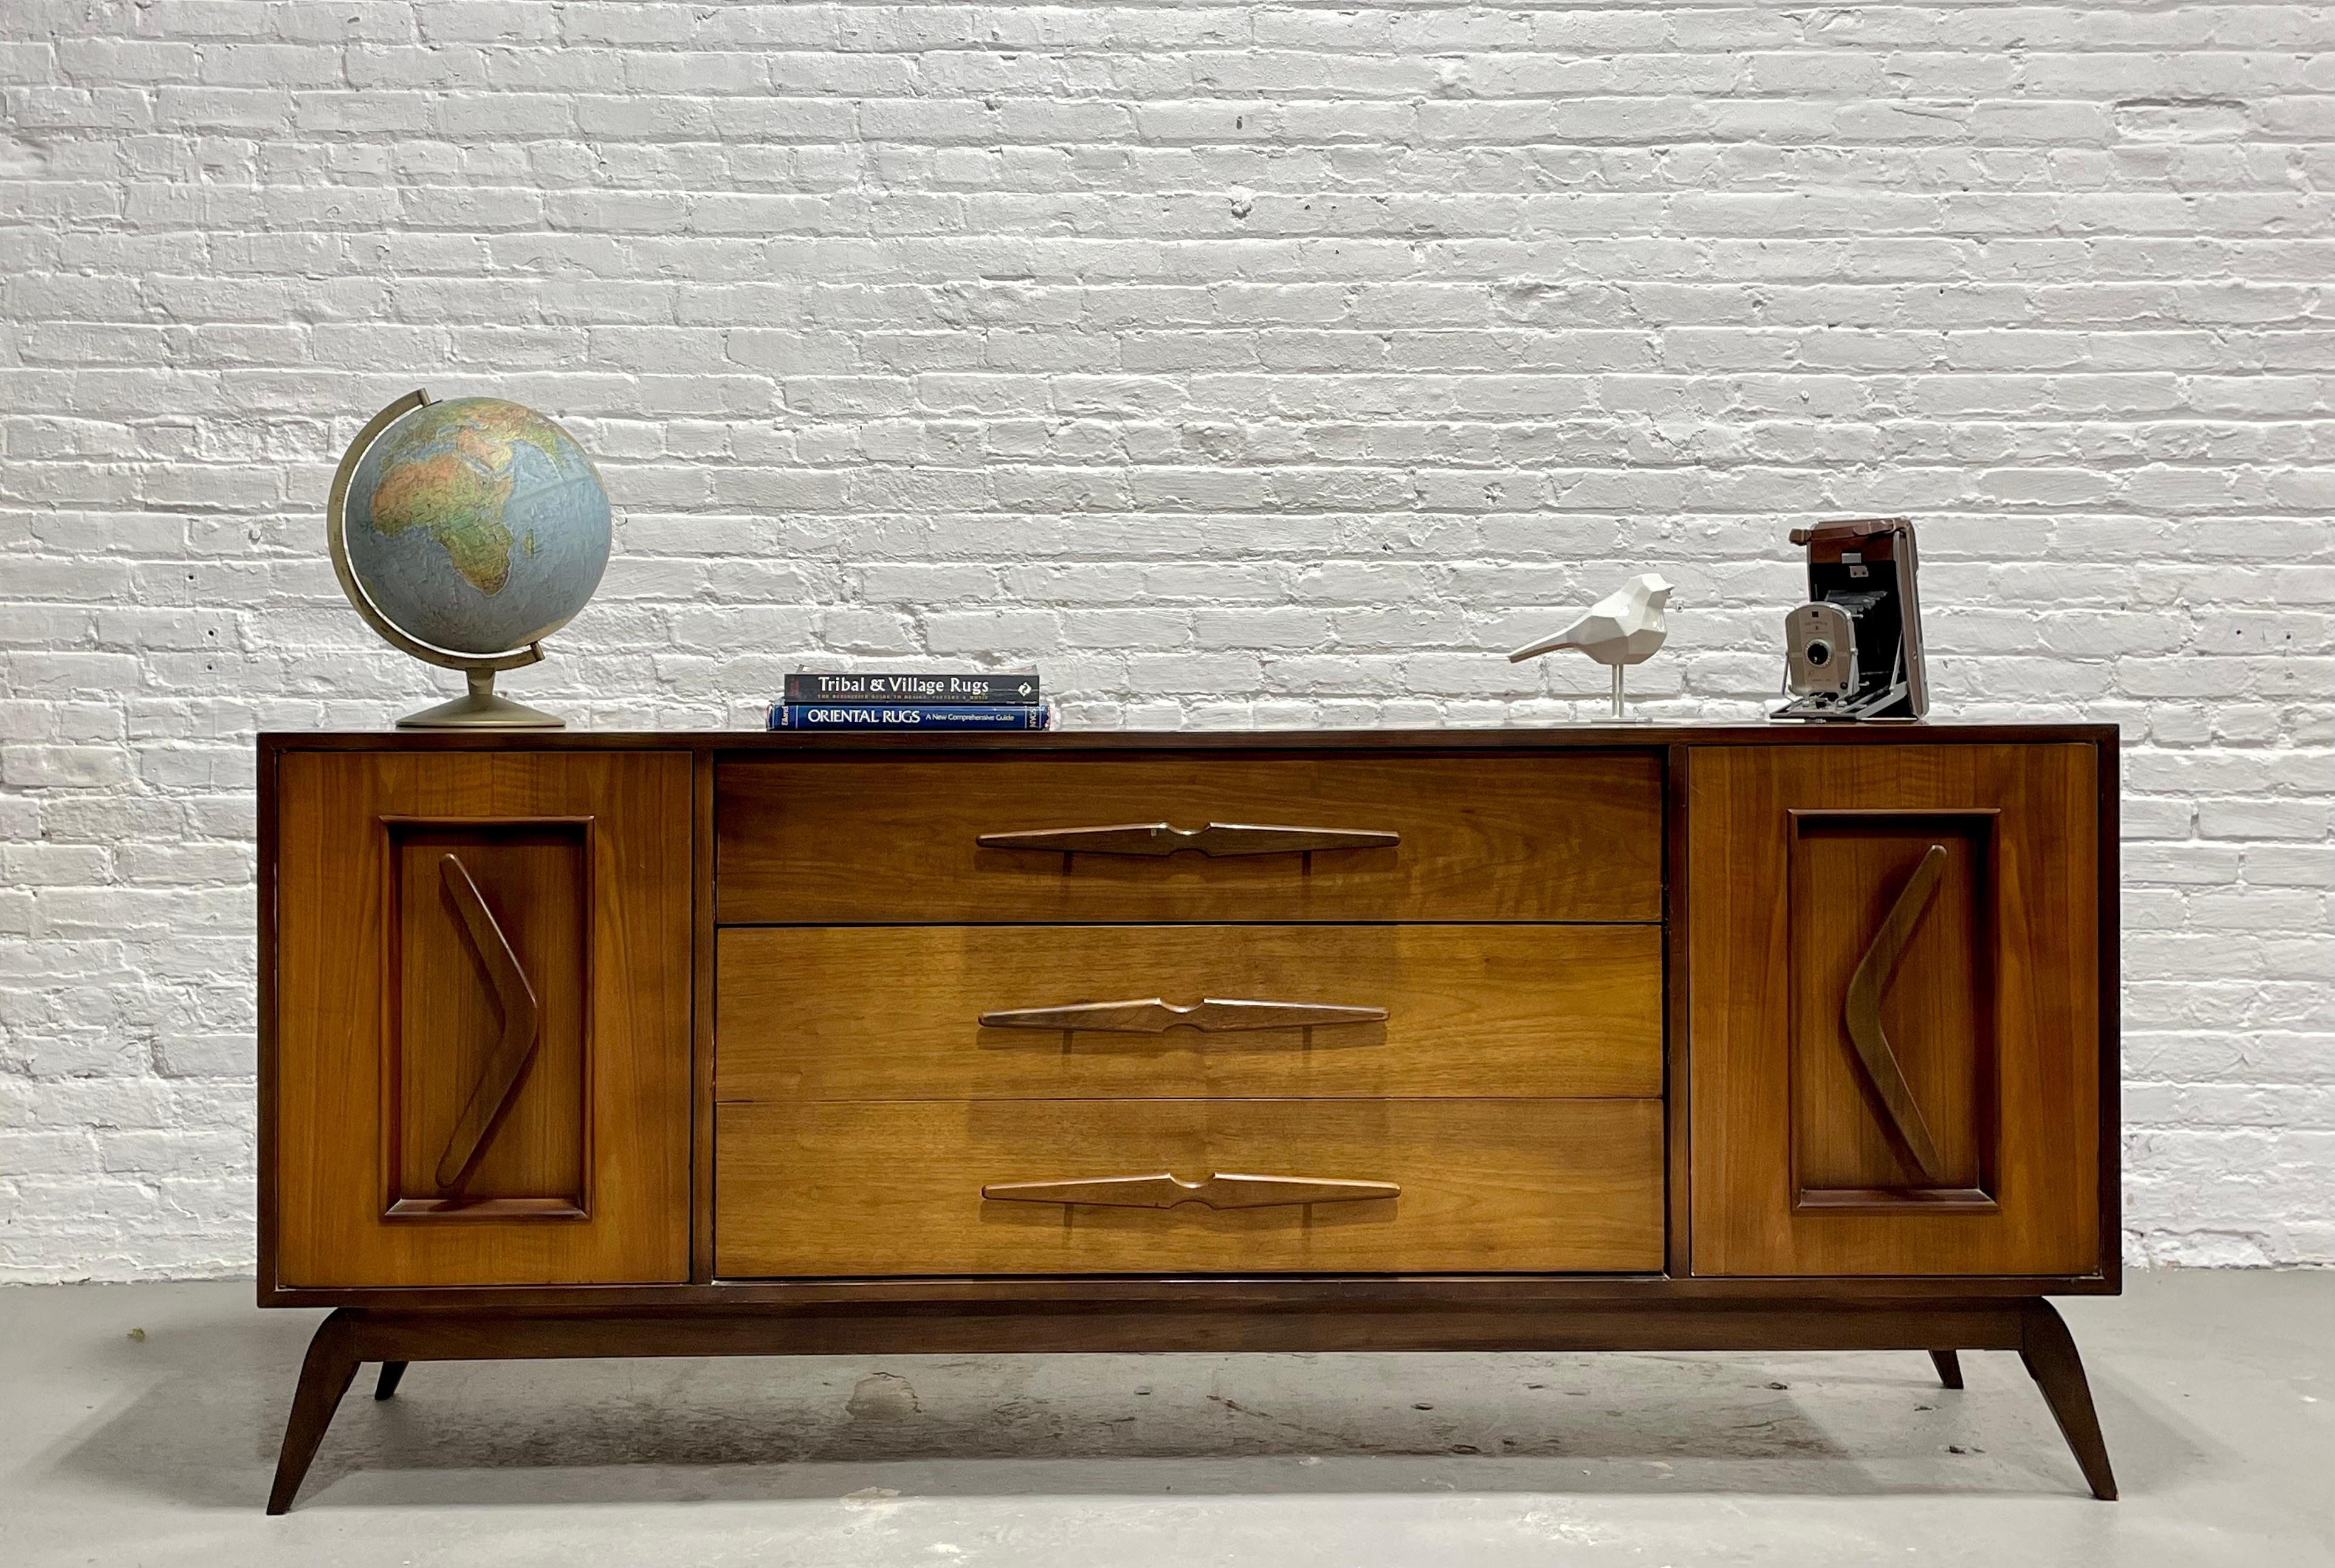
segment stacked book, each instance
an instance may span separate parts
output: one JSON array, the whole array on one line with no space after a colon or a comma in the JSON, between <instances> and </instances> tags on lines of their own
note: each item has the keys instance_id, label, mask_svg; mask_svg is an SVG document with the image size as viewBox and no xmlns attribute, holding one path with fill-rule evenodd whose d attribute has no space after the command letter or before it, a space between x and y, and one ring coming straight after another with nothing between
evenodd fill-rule
<instances>
[{"instance_id":1,"label":"stacked book","mask_svg":"<svg viewBox=\"0 0 2335 1568\"><path fill-rule=\"evenodd\" d=\"M1042 699L1037 673L798 673L786 675L783 700L769 708L770 730L876 730L898 731L1044 730L1051 714Z\"/></svg>"}]
</instances>

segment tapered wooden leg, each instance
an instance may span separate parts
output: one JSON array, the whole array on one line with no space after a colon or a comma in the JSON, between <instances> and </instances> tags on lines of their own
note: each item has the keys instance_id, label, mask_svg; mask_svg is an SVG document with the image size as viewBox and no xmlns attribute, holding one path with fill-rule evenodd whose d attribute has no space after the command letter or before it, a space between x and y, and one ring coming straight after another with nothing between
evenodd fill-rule
<instances>
[{"instance_id":1,"label":"tapered wooden leg","mask_svg":"<svg viewBox=\"0 0 2335 1568\"><path fill-rule=\"evenodd\" d=\"M334 1312L318 1329L308 1349L287 1422L279 1461L266 1509L270 1515L287 1512L339 1404L361 1364L355 1350L354 1325L346 1308Z\"/></svg>"},{"instance_id":2,"label":"tapered wooden leg","mask_svg":"<svg viewBox=\"0 0 2335 1568\"><path fill-rule=\"evenodd\" d=\"M373 1397L375 1400L387 1400L394 1395L410 1363L403 1360L383 1361Z\"/></svg>"},{"instance_id":3,"label":"tapered wooden leg","mask_svg":"<svg viewBox=\"0 0 2335 1568\"><path fill-rule=\"evenodd\" d=\"M2046 1300L2030 1302L2023 1317L2021 1359L2040 1389L2096 1498L2116 1500L2117 1490L2078 1351L2059 1312Z\"/></svg>"},{"instance_id":4,"label":"tapered wooden leg","mask_svg":"<svg viewBox=\"0 0 2335 1568\"><path fill-rule=\"evenodd\" d=\"M1964 1383L1957 1351L1952 1350L1932 1350L1929 1353L1943 1386L1951 1389L1962 1389Z\"/></svg>"}]
</instances>

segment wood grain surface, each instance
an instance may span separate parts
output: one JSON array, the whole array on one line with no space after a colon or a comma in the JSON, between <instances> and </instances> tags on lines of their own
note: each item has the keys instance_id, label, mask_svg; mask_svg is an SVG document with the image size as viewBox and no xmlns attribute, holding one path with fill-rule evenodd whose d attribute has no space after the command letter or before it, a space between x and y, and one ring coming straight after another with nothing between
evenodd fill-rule
<instances>
[{"instance_id":1,"label":"wood grain surface","mask_svg":"<svg viewBox=\"0 0 2335 1568\"><path fill-rule=\"evenodd\" d=\"M720 934L717 1095L723 1100L1259 1096L1658 1096L1662 1090L1662 929L1640 925L728 927ZM1207 1032L1182 1027L1158 1033L982 1027L981 1015L1000 1011L1156 997L1182 1005L1211 997L1385 1009L1385 1021Z\"/></svg>"},{"instance_id":2,"label":"wood grain surface","mask_svg":"<svg viewBox=\"0 0 2335 1568\"><path fill-rule=\"evenodd\" d=\"M690 764L686 754L287 751L277 760L275 985L268 1070L274 1256L262 1258L266 1279L282 1286L394 1286L686 1281L689 1205ZM457 1099L497 1027L485 981L437 896L435 867L401 879L391 859L392 818L451 820L470 839L480 888L518 948L542 969L538 990L556 1048L530 1079L474 1179L520 1207L392 1216L400 1200L424 1202ZM517 818L591 818L590 906L573 885L574 856ZM430 829L400 829L418 860L431 860ZM580 1158L584 1219L570 1201Z\"/></svg>"},{"instance_id":3,"label":"wood grain surface","mask_svg":"<svg viewBox=\"0 0 2335 1568\"><path fill-rule=\"evenodd\" d=\"M1835 1201L1820 1195L1917 1189L1991 1193L1997 1175L1993 956L1993 816L1861 812L1839 816L1804 813L1796 818L1789 853L1794 1181L1796 1203ZM1854 1048L1844 1013L1852 978L1898 898L1934 847L1942 871L1880 1003L1881 1034L1914 1112L1940 1162L1927 1176L1893 1129L1895 1115Z\"/></svg>"},{"instance_id":4,"label":"wood grain surface","mask_svg":"<svg viewBox=\"0 0 2335 1568\"><path fill-rule=\"evenodd\" d=\"M1869 1370L1902 1382L1919 1376L1913 1357L1939 1347L2012 1350L2023 1348L2034 1298L1838 1301L1812 1298L1772 1300L1663 1297L1675 1281L1527 1275L1494 1280L1504 1298L1468 1304L1415 1300L1373 1302L1367 1309L1315 1302L1256 1303L1225 1298L1226 1282L1203 1276L1181 1283L1209 1300L1103 1303L1080 1293L1119 1288L1111 1278L992 1281L995 1289L1055 1292L1054 1302L991 1302L950 1312L887 1298L897 1283L874 1280L857 1286L867 1299L840 1300L848 1284L821 1284L822 1303L722 1303L684 1312L643 1311L632 1306L542 1312L354 1308L337 1314L358 1362L412 1358L417 1381L437 1362L571 1358L943 1354L1502 1350L1646 1351L1881 1350L1906 1351L1906 1362ZM1250 1282L1280 1293L1306 1290L1313 1282L1299 1278ZM1364 1292L1392 1292L1396 1282L1365 1277L1345 1282Z\"/></svg>"},{"instance_id":5,"label":"wood grain surface","mask_svg":"<svg viewBox=\"0 0 2335 1568\"><path fill-rule=\"evenodd\" d=\"M1662 1104L1652 1099L1341 1099L758 1103L719 1108L717 1254L724 1276L1206 1272L1659 1271L1662 1256ZM983 1185L1162 1173L1193 1182L1223 1172L1396 1183L1401 1195L1387 1200L1221 1211L1188 1205L1164 1211L984 1201Z\"/></svg>"},{"instance_id":6,"label":"wood grain surface","mask_svg":"<svg viewBox=\"0 0 2335 1568\"><path fill-rule=\"evenodd\" d=\"M461 1192L464 1200L559 1199L580 1215L585 1206L589 929L588 834L585 823L460 827L394 822L389 826L393 941L384 958L392 1009L385 1032L387 1184L392 1205L430 1205L443 1195L438 1171L447 1147L493 1062L505 1021L488 972L440 868L446 854L458 857L514 951L538 1003L535 1049L509 1111L497 1123Z\"/></svg>"},{"instance_id":7,"label":"wood grain surface","mask_svg":"<svg viewBox=\"0 0 2335 1568\"><path fill-rule=\"evenodd\" d=\"M1662 814L1659 759L1652 753L1593 752L1566 755L1051 758L970 753L952 760L862 760L843 755L723 761L717 769L720 918L740 923L1536 920L1649 923L1661 919ZM1162 857L979 847L983 835L1154 822L1187 829L1226 822L1398 834L1397 847L1216 857L1190 852Z\"/></svg>"},{"instance_id":8,"label":"wood grain surface","mask_svg":"<svg viewBox=\"0 0 2335 1568\"><path fill-rule=\"evenodd\" d=\"M2035 1275L2097 1273L2115 1238L2100 1225L2100 1077L2097 748L2085 745L1698 749L1691 759L1689 909L1692 1256L1697 1275ZM1952 1178L1985 1184L1952 1194L1914 1186L1855 1079L1841 1012L1847 979L1911 868L1931 843L1947 845L1952 870L1940 901L1916 930L1883 1014L1940 1137ZM1874 812L1865 828L1805 844L1796 888L1794 811ZM1991 869L1969 837L1923 813L1995 811ZM1824 1186L1866 1177L1891 1177L1857 1205L1802 1202Z\"/></svg>"},{"instance_id":9,"label":"wood grain surface","mask_svg":"<svg viewBox=\"0 0 2335 1568\"><path fill-rule=\"evenodd\" d=\"M2098 853L2104 820L2113 838L2114 731L2098 726L968 737L944 750L928 740L734 734L345 734L262 737L262 1301L544 1308L625 1302L693 1309L907 1299L932 1309L1065 1305L1081 1290L1179 1302L1219 1290L1227 1302L1270 1304L1306 1291L1358 1309L1422 1292L1438 1303L1523 1300L1516 1292L1632 1292L1628 1299L1689 1306L1804 1298L2113 1292L2115 1282L2114 856ZM1197 809L1106 815L1181 826L1243 818L1194 792L1226 769L1430 770L1470 806L1469 780L1514 767L1639 771L1646 781L1650 828L1659 824L1657 746L1670 747L1672 1272L1678 1278L1505 1273L1506 1263L1111 1264L1108 1273L1050 1280L953 1263L944 1255L907 1274L685 1283L739 1269L716 1253L734 1193L714 1203L717 1120L750 1122L771 1108L715 1107L717 919L742 916L732 898L743 890L750 909L784 904L788 872L740 866L713 830L716 800L782 804L782 780L815 769L923 771L932 811L950 809L961 769L1179 769ZM599 1051L608 1027L651 1033L662 931L690 953L687 889L693 880L687 789L644 787L642 808L679 840L629 855L636 874L678 870L682 903L612 925L606 909L591 914L595 958L621 949L647 975L644 1014L606 1023L642 999L595 969L587 1070L590 1222L482 1222L475 1219L383 1226L470 1240L383 1253L360 1238L401 1187L402 1123L386 1118L403 1089L403 1066L385 1051L402 977L384 956L371 980L346 956L392 946L392 880L380 817L509 818L605 813L612 784L644 760L694 767L700 1250L694 1276L659 1251L651 1222L590 1255L547 1238L596 1230L611 1196L656 1191L665 1133L612 1159L606 1112L613 1093L664 1114L648 1086L654 1061L612 1090ZM1958 1211L1893 1165L1895 1153L1843 1057L1828 1058L1826 979L1863 918L1810 897L1817 870L1792 865L1790 808L1899 813L1994 808L2006 834L1988 884L1953 878L1915 933L1883 1008L1958 1182L1966 1172L1994 1213ZM1129 863L1122 884L1063 890L1083 881L1092 857L1055 857L1002 904L969 896L954 923L921 906L906 914L836 917L986 925L1052 920L1124 924L1246 919L1322 923L1342 934L1462 906L1479 887L1423 866L1367 883L1356 871L1324 877L1338 855ZM1456 841L1484 855L1499 914L1426 916L1478 921L1478 931L1574 897L1499 870L1518 837L1574 811L1538 812L1536 798L1496 785L1491 825L1463 817ZM1234 1040L1242 1072L1267 1055L1236 1035L1115 1040L1131 1060L1148 1045L1173 1071L1201 1072L1197 1094L1327 1093L1316 1081L1286 1090L1222 1087L1207 1049ZM522 1099L503 1157L525 1164L550 1152L555 1111ZM1857 849L1838 875L1885 903L1895 849ZM690 1224L686 1185L675 1178L642 1213ZM351 864L349 826L361 818L383 843L370 871ZM482 994L424 1000L483 1030L492 1021ZM1019 822L984 816L975 833L1075 825L1104 812ZM492 1175L505 1196L550 1189L539 1168ZM857 872L830 865L811 896L848 901ZM1398 1103L1460 1104L1444 1090L1377 1089ZM1880 1205L1818 1208L1811 1195L1870 1192ZM973 1116L977 1101L902 1106L901 1113ZM1239 905L1237 916L1195 912L1191 894ZM806 836L759 828L744 835L767 849ZM863 1102L778 1108L815 1120ZM1650 832L1647 885L1659 895L1662 855ZM347 1218L345 1190L369 1191L370 1216ZM1026 1101L1036 1115L1110 1102ZM1372 828L1280 812L1284 824ZM680 991L680 1060L687 1058L687 990ZM687 1146L686 1097L667 1146ZM885 848L885 878L916 876ZM1978 1020L1991 1019L1994 1081ZM333 1265L295 1274L296 1252ZM1320 1102L1331 1110L1380 1104L1374 1098ZM1111 1089L1130 1111L1160 1102ZM761 780L735 796L728 784L751 771ZM1172 1224L1202 1210L1141 1216Z\"/></svg>"},{"instance_id":10,"label":"wood grain surface","mask_svg":"<svg viewBox=\"0 0 2335 1568\"><path fill-rule=\"evenodd\" d=\"M1675 745L1847 748L1864 745L2079 743L2097 746L2116 741L2116 725L2094 723L1795 724L1760 721L1745 723L1575 723L1468 728L1329 730L1117 731L978 731L954 733L937 741L928 733L870 731L836 733L731 729L617 730L261 731L262 750L529 751L679 750L730 756L956 756L973 752L1029 756L1309 753L1323 754L1571 752L1659 749Z\"/></svg>"}]
</instances>

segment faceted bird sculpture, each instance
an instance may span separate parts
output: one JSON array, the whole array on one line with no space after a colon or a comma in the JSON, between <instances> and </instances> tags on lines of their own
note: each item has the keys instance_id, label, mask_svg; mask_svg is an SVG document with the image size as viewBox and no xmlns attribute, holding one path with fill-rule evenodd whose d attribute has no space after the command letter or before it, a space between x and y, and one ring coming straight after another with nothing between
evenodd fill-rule
<instances>
[{"instance_id":1,"label":"faceted bird sculpture","mask_svg":"<svg viewBox=\"0 0 2335 1568\"><path fill-rule=\"evenodd\" d=\"M1563 631L1514 650L1507 657L1513 663L1570 647L1613 669L1613 719L1623 719L1623 669L1629 664L1643 662L1662 645L1667 636L1665 605L1673 586L1656 573L1646 573L1632 578L1619 589L1596 603Z\"/></svg>"}]
</instances>

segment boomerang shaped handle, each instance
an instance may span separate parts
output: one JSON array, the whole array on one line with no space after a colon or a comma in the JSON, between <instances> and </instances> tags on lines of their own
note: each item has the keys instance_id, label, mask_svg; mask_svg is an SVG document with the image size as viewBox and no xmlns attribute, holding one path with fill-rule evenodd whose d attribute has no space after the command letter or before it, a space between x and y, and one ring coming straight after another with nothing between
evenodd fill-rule
<instances>
[{"instance_id":1,"label":"boomerang shaped handle","mask_svg":"<svg viewBox=\"0 0 2335 1568\"><path fill-rule=\"evenodd\" d=\"M471 1177L500 1121L511 1105L538 1050L539 1017L538 1000L511 945L468 871L455 854L448 853L440 861L441 878L461 917L470 943L496 997L502 1021L502 1033L442 1155L436 1170L437 1182L446 1195L457 1195Z\"/></svg>"},{"instance_id":2,"label":"boomerang shaped handle","mask_svg":"<svg viewBox=\"0 0 2335 1568\"><path fill-rule=\"evenodd\" d=\"M1943 1181L1943 1161L1895 1054L1881 1026L1880 1004L1918 924L1935 894L1949 857L1943 845L1931 845L1896 899L1855 972L1845 996L1844 1021L1862 1068L1884 1108L1886 1124L1902 1144L1924 1178L1934 1184Z\"/></svg>"}]
</instances>

